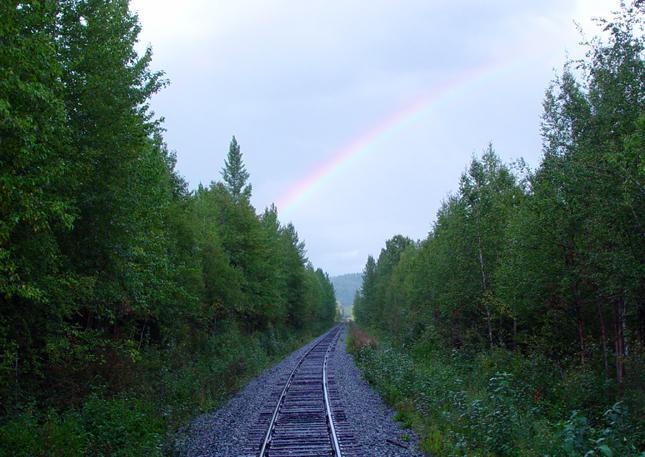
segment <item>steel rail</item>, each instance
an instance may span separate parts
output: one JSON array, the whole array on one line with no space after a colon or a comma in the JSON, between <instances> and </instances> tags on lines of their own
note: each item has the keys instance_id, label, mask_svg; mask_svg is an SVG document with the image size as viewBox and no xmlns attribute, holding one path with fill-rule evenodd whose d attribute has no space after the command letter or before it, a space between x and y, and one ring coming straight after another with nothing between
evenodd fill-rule
<instances>
[{"instance_id":1,"label":"steel rail","mask_svg":"<svg viewBox=\"0 0 645 457\"><path fill-rule=\"evenodd\" d=\"M335 456L340 457L342 456L341 451L336 432L335 425L331 408L331 404L329 400L327 377L327 363L330 350L336 343L340 332L337 332L332 342L329 346L325 354L323 365L323 388L326 411L331 438L332 445Z\"/></svg>"},{"instance_id":2,"label":"steel rail","mask_svg":"<svg viewBox=\"0 0 645 457\"><path fill-rule=\"evenodd\" d=\"M268 446L271 441L271 437L276 424L275 423L288 390L292 383L294 377L297 371L310 353L323 342L326 336L333 331L337 332L335 336L337 337L339 333L338 327L337 327L319 338L319 341L312 345L312 346L300 359L290 374L288 379L283 388L280 395L265 434L258 457L266 457L266 453ZM334 434L335 446L340 449L336 436L332 420L330 424ZM327 392L325 386L325 401L327 409L328 419L331 419L329 415L329 405L327 399ZM329 351L329 347L325 355L325 362ZM326 376L323 375L324 384L326 384ZM340 450L337 456L341 457ZM325 364L323 367L323 374L325 369ZM333 452L337 452L335 448ZM336 338L334 338L335 343Z\"/></svg>"}]
</instances>

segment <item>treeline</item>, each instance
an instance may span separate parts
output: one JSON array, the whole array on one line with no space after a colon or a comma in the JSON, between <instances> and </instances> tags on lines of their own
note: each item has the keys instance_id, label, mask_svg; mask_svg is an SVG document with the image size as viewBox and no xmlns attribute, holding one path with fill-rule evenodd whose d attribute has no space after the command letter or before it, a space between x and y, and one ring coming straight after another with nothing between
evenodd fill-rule
<instances>
[{"instance_id":1,"label":"treeline","mask_svg":"<svg viewBox=\"0 0 645 457\"><path fill-rule=\"evenodd\" d=\"M644 373L643 349L645 345L645 169L643 163L645 147L645 76L642 1L623 9L613 20L600 22L608 38L590 40L586 59L568 63L546 92L542 125L544 156L538 168L530 172L523 163L504 164L490 145L481 157L474 158L460 179L459 190L444 201L427 238L417 242L398 234L387 242L377 259L368 258L364 271L362 290L353 304L357 323L391 336L408 348L417 345L470 352L501 348L547 357L561 368L587 369L597 372L602 398L588 398L587 406L630 396L636 403L636 419L642 424Z\"/></svg>"},{"instance_id":2,"label":"treeline","mask_svg":"<svg viewBox=\"0 0 645 457\"><path fill-rule=\"evenodd\" d=\"M175 170L175 156L165 147L161 122L149 108L149 98L167 83L162 73L150 70L151 49L140 55L134 49L140 27L126 0L64 0L55 2L2 2L0 8L0 412L0 425L26 415L40 421L37 413L51 407L56 411L82 407L88 398L110 398L142 384L151 375L158 384L150 387L161 404L176 392L156 376L189 368L198 379L191 380L206 391L181 394L201 398L199 408L210 405L203 397L218 396L208 389L229 389L246 375L287 348L283 342L298 335L319 332L332 324L336 316L335 293L326 274L311 267L294 226L280 224L275 206L258 215L250 202L251 188L237 141L233 138L220 181L192 192ZM245 361L250 345L263 362ZM82 449L81 453L111 456L110 451ZM194 373L197 362L206 364L201 374ZM227 365L216 366L218 353Z\"/></svg>"},{"instance_id":3,"label":"treeline","mask_svg":"<svg viewBox=\"0 0 645 457\"><path fill-rule=\"evenodd\" d=\"M572 62L546 93L543 118L544 160L534 172L502 163L490 145L481 158L474 158L460 179L459 191L444 201L429 236L418 243L399 235L389 240L376 261L370 256L365 267L362 292L354 309L358 322L383 327L406 339L435 338L443 345L454 347L504 345L537 348L558 357L574 355L583 363L597 363L610 376L622 383L629 354L636 354L645 342L645 279L643 267L645 256L645 176L643 164L645 125L643 39L638 33L638 15L627 22L608 24L612 39L608 44L593 43L588 59L575 68Z\"/></svg>"}]
</instances>

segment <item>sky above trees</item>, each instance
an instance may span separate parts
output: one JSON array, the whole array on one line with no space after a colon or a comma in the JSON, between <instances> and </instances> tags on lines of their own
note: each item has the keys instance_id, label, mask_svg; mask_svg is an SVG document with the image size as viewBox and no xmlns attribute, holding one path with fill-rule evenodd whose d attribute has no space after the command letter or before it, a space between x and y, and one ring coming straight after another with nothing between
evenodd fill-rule
<instances>
[{"instance_id":1,"label":"sky above trees","mask_svg":"<svg viewBox=\"0 0 645 457\"><path fill-rule=\"evenodd\" d=\"M152 100L152 108L165 119L169 147L177 151L178 171L189 181L191 188L217 180L233 134L237 139L253 184L252 202L259 211L276 201L282 222L293 221L306 244L310 260L333 275L361 270L367 254L378 254L383 240L397 233L423 239L432 225L431 219L469 162L492 142L501 158L507 161L523 157L534 168L542 157L539 125L545 89L567 57L581 56L575 21L591 36L598 31L589 19L617 8L618 1L460 2L439 1L253 2L198 1L177 3L173 1L133 0L132 9L139 12L142 27L141 46L153 45L153 68L164 70L172 83Z\"/></svg>"}]
</instances>

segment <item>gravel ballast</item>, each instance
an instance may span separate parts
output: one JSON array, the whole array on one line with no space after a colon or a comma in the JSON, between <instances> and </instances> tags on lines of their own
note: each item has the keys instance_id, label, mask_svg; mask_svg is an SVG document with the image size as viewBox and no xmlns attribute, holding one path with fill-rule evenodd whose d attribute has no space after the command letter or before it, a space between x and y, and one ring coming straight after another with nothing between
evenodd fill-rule
<instances>
[{"instance_id":1,"label":"gravel ballast","mask_svg":"<svg viewBox=\"0 0 645 457\"><path fill-rule=\"evenodd\" d=\"M378 393L373 390L357 368L351 355L346 352L347 329L345 328L340 337L335 351L330 361L330 367L333 371L344 408L349 422L354 424L355 438L366 456L391 457L410 457L425 456L417 448L417 437L411 430L403 429L399 423L394 420L394 411L384 403ZM402 437L406 437L409 441L404 441Z\"/></svg>"},{"instance_id":2,"label":"gravel ballast","mask_svg":"<svg viewBox=\"0 0 645 457\"><path fill-rule=\"evenodd\" d=\"M250 382L223 407L212 413L204 414L193 421L185 430L179 433L175 448L180 457L240 457L249 455L247 435L258 420L260 413L270 401L271 394L284 382L300 358L315 342L314 340L291 354ZM400 457L423 456L416 448L417 440L412 431L403 429L393 418L393 411L383 403L379 396L362 377L360 370L356 367L352 358L345 350L347 333L345 328L329 358L329 368L334 374L339 395L348 419L354 430L354 434L363 454L367 457Z\"/></svg>"}]
</instances>

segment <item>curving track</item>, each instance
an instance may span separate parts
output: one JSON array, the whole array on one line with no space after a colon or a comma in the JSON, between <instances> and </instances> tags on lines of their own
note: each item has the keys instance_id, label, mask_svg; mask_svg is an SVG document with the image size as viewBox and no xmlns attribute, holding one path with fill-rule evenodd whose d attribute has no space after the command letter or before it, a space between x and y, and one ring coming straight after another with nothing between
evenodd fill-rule
<instances>
[{"instance_id":1,"label":"curving track","mask_svg":"<svg viewBox=\"0 0 645 457\"><path fill-rule=\"evenodd\" d=\"M348 457L361 457L339 400L333 373L328 372L327 361L330 353L334 350L342 327L338 326L319 338L298 362L288 377L272 394L270 402L262 413L258 422L253 428L250 435L249 454L260 457L321 457L325 456Z\"/></svg>"}]
</instances>

